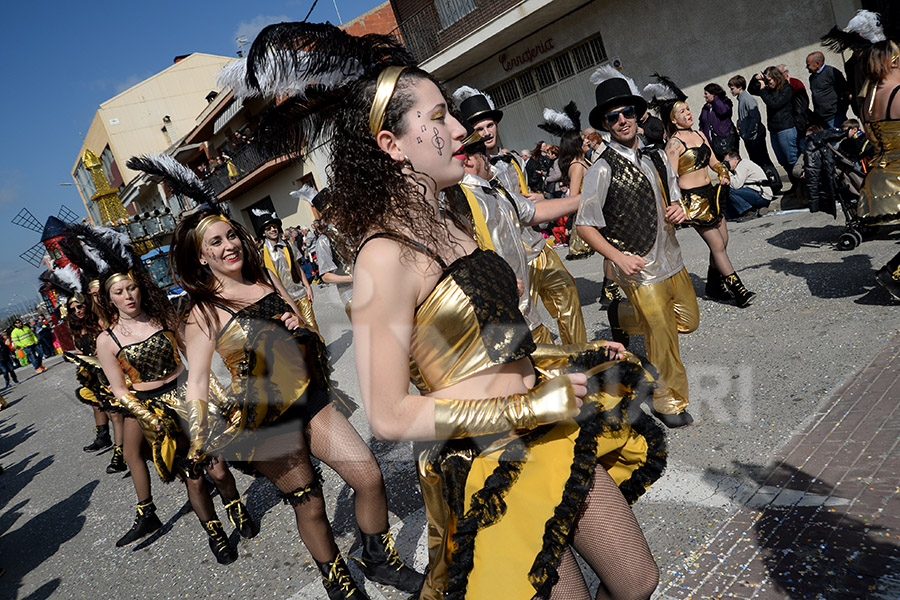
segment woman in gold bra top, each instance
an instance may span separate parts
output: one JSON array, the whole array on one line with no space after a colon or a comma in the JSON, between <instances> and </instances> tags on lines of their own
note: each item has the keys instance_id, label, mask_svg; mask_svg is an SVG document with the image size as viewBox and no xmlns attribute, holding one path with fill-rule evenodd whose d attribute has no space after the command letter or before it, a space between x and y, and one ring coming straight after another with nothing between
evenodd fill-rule
<instances>
[{"instance_id":1,"label":"woman in gold bra top","mask_svg":"<svg viewBox=\"0 0 900 600\"><path fill-rule=\"evenodd\" d=\"M154 463L162 479L167 482L177 477L185 484L191 505L209 537L209 545L219 563L228 564L238 558L217 516L202 472L190 472L185 463L188 449L186 430L189 407L184 405L185 372L179 356L178 330L179 322L171 305L163 293L152 281L131 249L128 238L110 229L99 229L86 225L74 225L66 244L66 254L84 270L91 268L89 256L101 256L108 267L98 270L102 293L94 296L108 326L97 338L97 355L114 398L113 405L128 412L124 427L123 452L137 496L137 514L130 530L115 543L120 547L131 543L157 530L162 526L152 499L149 473L144 456L149 441ZM257 531L239 497L233 477L224 462L212 461L206 470L218 489L231 519L245 536L252 537Z\"/></svg>"},{"instance_id":2,"label":"woman in gold bra top","mask_svg":"<svg viewBox=\"0 0 900 600\"><path fill-rule=\"evenodd\" d=\"M231 383L226 395L230 410L192 431L192 445L213 453L223 453L234 465L267 478L280 490L285 503L293 506L299 535L321 571L329 598L365 599L365 595L352 579L336 544L326 511L320 475L311 462L313 456L332 468L354 491L356 518L361 534L363 549L359 564L368 579L416 593L425 578L405 565L397 555L389 529L386 493L379 465L361 437L333 401L336 391L330 384L326 347L316 332L306 327L277 275L265 268L246 229L210 208L197 211L180 222L173 236L172 254L180 283L193 301L186 326L187 358L192 367L188 385L188 397L206 401L213 353L218 353L231 373ZM195 198L208 203L215 201L194 177Z\"/></svg>"},{"instance_id":3,"label":"woman in gold bra top","mask_svg":"<svg viewBox=\"0 0 900 600\"><path fill-rule=\"evenodd\" d=\"M302 138L312 145L322 128L332 133L331 201L322 218L339 228L356 253L352 310L355 355L363 400L374 435L385 440L414 441L428 521L429 573L420 599L496 598L526 600L536 597L584 599L589 592L569 546L570 542L602 578L603 592L616 597L649 597L658 582L658 570L623 493L633 500L658 476L664 460L663 433L637 407L638 399L653 389L652 377L634 362L608 359L622 355L622 346L600 342L562 347L535 345L519 309L514 272L495 252L478 249L470 227L452 207L439 204L437 191L460 182L465 170L459 156L466 129L453 117L447 95L391 38L355 38L331 25L290 22L259 34L249 55L247 82L266 96L278 91L264 73L283 72L300 89L306 80L337 79L328 65L340 65L343 48L365 58L321 104L300 97L305 113L292 112L297 129L269 129L269 135L285 135L284 144ZM323 53L299 52L312 44ZM419 390L410 394L411 378ZM311 131L312 122L326 125ZM593 368L590 379L582 371Z\"/></svg>"},{"instance_id":4,"label":"woman in gold bra top","mask_svg":"<svg viewBox=\"0 0 900 600\"><path fill-rule=\"evenodd\" d=\"M742 308L750 305L755 295L744 286L736 272L727 253L728 233L723 215L728 196L730 173L727 167L717 160L712 166L713 153L708 141L703 133L692 129L694 121L684 93L668 78L658 76L657 90L666 89L662 94L663 98L655 97L649 105L658 111L660 118L663 122L668 139L665 149L668 159L677 170L682 196L683 207L688 218L684 223L692 225L709 247L710 252L706 292L708 298L733 302ZM708 169L714 170L720 179L718 185L712 186Z\"/></svg>"}]
</instances>

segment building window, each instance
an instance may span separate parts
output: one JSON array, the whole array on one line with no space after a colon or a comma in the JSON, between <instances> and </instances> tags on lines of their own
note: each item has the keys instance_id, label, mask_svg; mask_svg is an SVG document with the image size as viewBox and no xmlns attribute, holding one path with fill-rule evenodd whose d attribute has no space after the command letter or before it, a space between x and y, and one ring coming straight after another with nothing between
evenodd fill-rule
<instances>
[{"instance_id":1,"label":"building window","mask_svg":"<svg viewBox=\"0 0 900 600\"><path fill-rule=\"evenodd\" d=\"M574 70L568 51L552 59L557 75L560 80L564 79L574 74Z\"/></svg>"},{"instance_id":2,"label":"building window","mask_svg":"<svg viewBox=\"0 0 900 600\"><path fill-rule=\"evenodd\" d=\"M523 96L527 96L536 92L536 86L532 72L528 70L525 74L521 75L516 79Z\"/></svg>"},{"instance_id":3,"label":"building window","mask_svg":"<svg viewBox=\"0 0 900 600\"><path fill-rule=\"evenodd\" d=\"M542 89L551 85L556 82L556 78L550 60L539 65L534 68L534 73L538 82L538 86Z\"/></svg>"},{"instance_id":4,"label":"building window","mask_svg":"<svg viewBox=\"0 0 900 600\"><path fill-rule=\"evenodd\" d=\"M458 21L471 12L476 9L474 0L434 0L434 6L437 12L442 29L445 29Z\"/></svg>"},{"instance_id":5,"label":"building window","mask_svg":"<svg viewBox=\"0 0 900 600\"><path fill-rule=\"evenodd\" d=\"M603 46L602 39L598 36L588 42L594 55L595 60L594 64L601 62L607 59L607 55Z\"/></svg>"}]
</instances>

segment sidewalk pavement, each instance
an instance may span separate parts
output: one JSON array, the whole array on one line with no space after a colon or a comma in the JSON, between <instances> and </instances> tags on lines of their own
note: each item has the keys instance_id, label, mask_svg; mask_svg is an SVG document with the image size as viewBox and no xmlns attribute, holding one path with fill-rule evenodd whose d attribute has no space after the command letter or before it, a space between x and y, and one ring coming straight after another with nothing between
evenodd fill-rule
<instances>
[{"instance_id":1,"label":"sidewalk pavement","mask_svg":"<svg viewBox=\"0 0 900 600\"><path fill-rule=\"evenodd\" d=\"M686 570L656 592L659 599L762 598L900 599L900 424L900 334L895 334L884 349L836 395L835 399L780 451L768 469L745 468L754 488L741 494L741 508L704 542L685 565Z\"/></svg>"}]
</instances>

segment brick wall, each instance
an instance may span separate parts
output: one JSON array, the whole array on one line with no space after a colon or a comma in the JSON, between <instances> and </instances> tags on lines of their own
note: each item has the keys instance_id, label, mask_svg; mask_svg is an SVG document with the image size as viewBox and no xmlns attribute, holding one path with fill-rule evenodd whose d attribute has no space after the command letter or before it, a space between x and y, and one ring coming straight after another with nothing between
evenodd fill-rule
<instances>
[{"instance_id":1,"label":"brick wall","mask_svg":"<svg viewBox=\"0 0 900 600\"><path fill-rule=\"evenodd\" d=\"M398 26L394 13L389 2L384 3L340 26L340 28L346 31L352 35L359 36L370 33L385 34L393 32Z\"/></svg>"}]
</instances>

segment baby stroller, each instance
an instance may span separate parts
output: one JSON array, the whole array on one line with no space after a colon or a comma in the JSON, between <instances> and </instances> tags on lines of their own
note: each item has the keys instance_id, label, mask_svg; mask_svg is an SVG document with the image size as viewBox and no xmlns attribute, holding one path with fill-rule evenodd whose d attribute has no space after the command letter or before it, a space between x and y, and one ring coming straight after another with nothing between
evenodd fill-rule
<instances>
[{"instance_id":1,"label":"baby stroller","mask_svg":"<svg viewBox=\"0 0 900 600\"><path fill-rule=\"evenodd\" d=\"M804 190L809 198L809 212L826 212L836 218L836 203L840 205L845 218L845 229L840 236L837 245L837 250L851 250L858 247L867 231L867 227L861 224L857 215L859 196L865 177L861 162L853 158L839 149L840 142L846 138L846 132L837 127L808 134L804 155Z\"/></svg>"}]
</instances>

